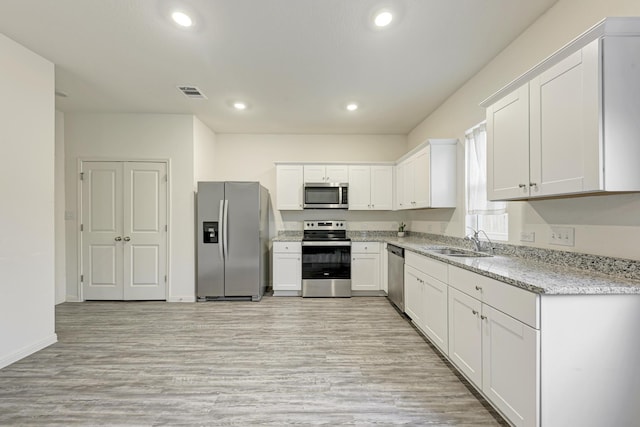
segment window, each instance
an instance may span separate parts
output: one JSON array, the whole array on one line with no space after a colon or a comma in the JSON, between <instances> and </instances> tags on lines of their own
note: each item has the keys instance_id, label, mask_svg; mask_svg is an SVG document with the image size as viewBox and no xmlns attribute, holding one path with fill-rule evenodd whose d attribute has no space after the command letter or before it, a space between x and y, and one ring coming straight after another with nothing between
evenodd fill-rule
<instances>
[{"instance_id":1,"label":"window","mask_svg":"<svg viewBox=\"0 0 640 427\"><path fill-rule=\"evenodd\" d=\"M481 229L486 232L490 239L508 241L508 215L506 211L506 202L492 202L487 200L487 145L486 126L483 122L465 132L466 185L466 196L467 205L466 226L477 230Z\"/></svg>"}]
</instances>

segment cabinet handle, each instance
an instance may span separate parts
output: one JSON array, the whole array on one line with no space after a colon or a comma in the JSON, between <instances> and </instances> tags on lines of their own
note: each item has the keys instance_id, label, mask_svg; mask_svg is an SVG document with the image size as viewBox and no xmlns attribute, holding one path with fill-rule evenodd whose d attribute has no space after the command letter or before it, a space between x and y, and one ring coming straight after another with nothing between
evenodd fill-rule
<instances>
[{"instance_id":1,"label":"cabinet handle","mask_svg":"<svg viewBox=\"0 0 640 427\"><path fill-rule=\"evenodd\" d=\"M531 186L529 187L533 187L537 188L537 183L533 183L533 182L529 184Z\"/></svg>"},{"instance_id":2,"label":"cabinet handle","mask_svg":"<svg viewBox=\"0 0 640 427\"><path fill-rule=\"evenodd\" d=\"M527 187L526 184L519 184L518 186L519 188L523 188L523 189Z\"/></svg>"},{"instance_id":3,"label":"cabinet handle","mask_svg":"<svg viewBox=\"0 0 640 427\"><path fill-rule=\"evenodd\" d=\"M129 236L127 236L122 239L126 242L129 242L131 240Z\"/></svg>"},{"instance_id":4,"label":"cabinet handle","mask_svg":"<svg viewBox=\"0 0 640 427\"><path fill-rule=\"evenodd\" d=\"M480 316L481 320L486 320L487 318L487 316L482 315Z\"/></svg>"},{"instance_id":5,"label":"cabinet handle","mask_svg":"<svg viewBox=\"0 0 640 427\"><path fill-rule=\"evenodd\" d=\"M475 288L476 290L482 292L482 287L476 285Z\"/></svg>"},{"instance_id":6,"label":"cabinet handle","mask_svg":"<svg viewBox=\"0 0 640 427\"><path fill-rule=\"evenodd\" d=\"M113 239L117 242L120 242L122 239L122 237L118 236Z\"/></svg>"},{"instance_id":7,"label":"cabinet handle","mask_svg":"<svg viewBox=\"0 0 640 427\"><path fill-rule=\"evenodd\" d=\"M476 310L472 310L472 314L475 315L479 314L478 313Z\"/></svg>"}]
</instances>

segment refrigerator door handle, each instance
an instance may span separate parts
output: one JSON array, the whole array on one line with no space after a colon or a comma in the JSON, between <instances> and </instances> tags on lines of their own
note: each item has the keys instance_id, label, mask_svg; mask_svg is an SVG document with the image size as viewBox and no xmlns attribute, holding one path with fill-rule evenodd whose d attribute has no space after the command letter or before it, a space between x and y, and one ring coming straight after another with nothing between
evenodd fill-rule
<instances>
[{"instance_id":1,"label":"refrigerator door handle","mask_svg":"<svg viewBox=\"0 0 640 427\"><path fill-rule=\"evenodd\" d=\"M224 259L223 240L222 240L226 234L223 227L224 223L224 216L223 218L224 210L224 200L220 200L219 209L219 220L222 226L220 229L222 231L223 235L222 234L222 239L219 239L219 243L218 245L220 257L223 261Z\"/></svg>"},{"instance_id":2,"label":"refrigerator door handle","mask_svg":"<svg viewBox=\"0 0 640 427\"><path fill-rule=\"evenodd\" d=\"M224 230L223 235L223 241L225 258L228 258L228 204L229 204L228 200L224 200L224 219L223 226Z\"/></svg>"}]
</instances>

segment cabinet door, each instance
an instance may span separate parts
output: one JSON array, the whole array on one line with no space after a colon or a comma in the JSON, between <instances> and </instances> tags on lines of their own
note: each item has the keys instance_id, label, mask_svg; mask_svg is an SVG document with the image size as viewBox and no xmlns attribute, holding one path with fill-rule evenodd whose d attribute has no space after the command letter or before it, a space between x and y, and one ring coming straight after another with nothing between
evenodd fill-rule
<instances>
[{"instance_id":1,"label":"cabinet door","mask_svg":"<svg viewBox=\"0 0 640 427\"><path fill-rule=\"evenodd\" d=\"M503 200L529 198L529 85L526 84L487 108L487 193L489 200Z\"/></svg>"},{"instance_id":2,"label":"cabinet door","mask_svg":"<svg viewBox=\"0 0 640 427\"><path fill-rule=\"evenodd\" d=\"M455 289L450 287L448 291L449 309L449 358L468 379L481 389L482 383L482 325L480 316L481 308L481 302Z\"/></svg>"},{"instance_id":3,"label":"cabinet door","mask_svg":"<svg viewBox=\"0 0 640 427\"><path fill-rule=\"evenodd\" d=\"M357 166L350 166L348 174L349 176L349 210L367 210L371 209L371 202L370 198L371 190L371 182L370 180L371 166L359 165Z\"/></svg>"},{"instance_id":4,"label":"cabinet door","mask_svg":"<svg viewBox=\"0 0 640 427\"><path fill-rule=\"evenodd\" d=\"M441 349L445 354L448 353L448 286L444 283L432 277L425 275L423 288L425 305L424 314L424 331L433 343Z\"/></svg>"},{"instance_id":5,"label":"cabinet door","mask_svg":"<svg viewBox=\"0 0 640 427\"><path fill-rule=\"evenodd\" d=\"M325 169L325 176L327 182L341 183L345 183L349 182L349 171L348 173L349 167L346 165L327 165Z\"/></svg>"},{"instance_id":6,"label":"cabinet door","mask_svg":"<svg viewBox=\"0 0 640 427\"><path fill-rule=\"evenodd\" d=\"M395 206L397 210L407 209L405 194L404 181L404 176L405 172L404 170L406 163L402 162L396 166L395 171L396 183L396 197Z\"/></svg>"},{"instance_id":7,"label":"cabinet door","mask_svg":"<svg viewBox=\"0 0 640 427\"><path fill-rule=\"evenodd\" d=\"M482 389L485 394L508 418L515 426L534 426L538 425L539 394L537 388L537 381L539 369L538 359L539 349L539 332L532 328L486 305L483 305L483 341L482 346L483 352Z\"/></svg>"},{"instance_id":8,"label":"cabinet door","mask_svg":"<svg viewBox=\"0 0 640 427\"><path fill-rule=\"evenodd\" d=\"M351 274L352 286L352 291L380 291L380 256L378 253L364 254L352 254Z\"/></svg>"},{"instance_id":9,"label":"cabinet door","mask_svg":"<svg viewBox=\"0 0 640 427\"><path fill-rule=\"evenodd\" d=\"M378 165L378 166L370 166L371 198L371 208L375 210L392 210L393 206L393 166Z\"/></svg>"},{"instance_id":10,"label":"cabinet door","mask_svg":"<svg viewBox=\"0 0 640 427\"><path fill-rule=\"evenodd\" d=\"M427 147L416 154L413 162L414 166L414 194L413 201L416 203L412 204L414 208L421 208L430 207L431 203L430 190L431 186L430 177L430 156L431 152L430 147Z\"/></svg>"},{"instance_id":11,"label":"cabinet door","mask_svg":"<svg viewBox=\"0 0 640 427\"><path fill-rule=\"evenodd\" d=\"M402 169L403 177L403 200L405 209L409 209L414 208L416 203L414 195L415 191L415 159L410 157L404 164Z\"/></svg>"},{"instance_id":12,"label":"cabinet door","mask_svg":"<svg viewBox=\"0 0 640 427\"><path fill-rule=\"evenodd\" d=\"M405 265L404 286L404 298L405 312L417 325L422 325L422 318L420 317L422 301L422 291L419 277L420 273L416 270L409 266Z\"/></svg>"},{"instance_id":13,"label":"cabinet door","mask_svg":"<svg viewBox=\"0 0 640 427\"><path fill-rule=\"evenodd\" d=\"M301 291L301 254L297 253L273 253L273 291Z\"/></svg>"},{"instance_id":14,"label":"cabinet door","mask_svg":"<svg viewBox=\"0 0 640 427\"><path fill-rule=\"evenodd\" d=\"M531 109L530 116L531 123L530 160L531 187L530 191L531 197L576 193L600 189L600 170L598 163L600 154L598 77L599 73L599 40L595 40L584 48L568 57L530 82Z\"/></svg>"},{"instance_id":15,"label":"cabinet door","mask_svg":"<svg viewBox=\"0 0 640 427\"><path fill-rule=\"evenodd\" d=\"M277 165L277 209L282 210L303 210L303 167L300 165Z\"/></svg>"},{"instance_id":16,"label":"cabinet door","mask_svg":"<svg viewBox=\"0 0 640 427\"><path fill-rule=\"evenodd\" d=\"M324 165L304 165L304 183L319 183L326 182L325 167Z\"/></svg>"}]
</instances>

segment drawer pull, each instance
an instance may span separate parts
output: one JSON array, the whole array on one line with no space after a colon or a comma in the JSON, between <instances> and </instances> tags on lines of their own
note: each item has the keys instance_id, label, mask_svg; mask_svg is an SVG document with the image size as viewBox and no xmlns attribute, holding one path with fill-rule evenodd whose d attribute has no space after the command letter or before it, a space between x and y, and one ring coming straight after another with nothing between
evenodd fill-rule
<instances>
[{"instance_id":1,"label":"drawer pull","mask_svg":"<svg viewBox=\"0 0 640 427\"><path fill-rule=\"evenodd\" d=\"M472 314L475 315L479 314L478 313L478 311L474 310L472 310Z\"/></svg>"},{"instance_id":2,"label":"drawer pull","mask_svg":"<svg viewBox=\"0 0 640 427\"><path fill-rule=\"evenodd\" d=\"M486 320L487 318L487 316L482 315L480 316L482 320Z\"/></svg>"},{"instance_id":3,"label":"drawer pull","mask_svg":"<svg viewBox=\"0 0 640 427\"><path fill-rule=\"evenodd\" d=\"M482 291L482 287L476 285L475 288L476 290L481 292Z\"/></svg>"}]
</instances>

